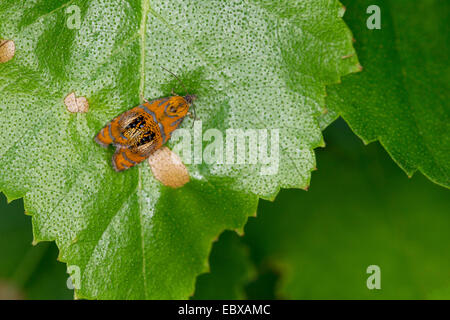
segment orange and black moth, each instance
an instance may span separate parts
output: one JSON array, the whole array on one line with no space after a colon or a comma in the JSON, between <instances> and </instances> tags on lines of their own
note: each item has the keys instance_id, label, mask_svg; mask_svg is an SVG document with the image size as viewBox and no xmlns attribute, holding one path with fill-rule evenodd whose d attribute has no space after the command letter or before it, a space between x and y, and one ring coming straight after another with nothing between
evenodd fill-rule
<instances>
[{"instance_id":1,"label":"orange and black moth","mask_svg":"<svg viewBox=\"0 0 450 320\"><path fill-rule=\"evenodd\" d=\"M95 141L103 147L113 144L116 148L115 152L112 159L112 166L117 171L122 171L134 166L148 158L151 154L157 150L169 140L173 131L179 127L186 115L188 115L189 109L196 97L195 95L178 96L174 96L148 101L121 114L108 123L95 137Z\"/></svg>"}]
</instances>

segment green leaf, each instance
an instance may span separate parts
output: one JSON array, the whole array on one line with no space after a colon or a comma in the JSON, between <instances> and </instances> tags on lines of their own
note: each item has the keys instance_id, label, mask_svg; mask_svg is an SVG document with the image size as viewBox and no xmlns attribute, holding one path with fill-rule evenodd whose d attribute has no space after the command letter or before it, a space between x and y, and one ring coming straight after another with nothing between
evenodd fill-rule
<instances>
[{"instance_id":1,"label":"green leaf","mask_svg":"<svg viewBox=\"0 0 450 320\"><path fill-rule=\"evenodd\" d=\"M366 26L366 19L370 16L365 13L368 6L374 4L373 0L344 0L349 12L345 17L355 36L358 56L364 68L363 72L344 78L342 85L332 87L327 90L329 94L327 101L328 108L343 117L354 131L366 144L378 139L398 165L410 176L418 169L434 182L446 187L450 187L450 104L450 68L448 64L448 58L450 54L448 14L450 7L449 1L428 0L378 1L381 12L381 30L369 30Z\"/></svg>"},{"instance_id":2,"label":"green leaf","mask_svg":"<svg viewBox=\"0 0 450 320\"><path fill-rule=\"evenodd\" d=\"M447 190L431 183L420 174L409 180L389 158L377 143L364 147L340 120L324 132L328 148L318 154L319 170L314 174L312 186L307 193L296 190L283 190L274 203L261 201L258 218L250 220L245 229L244 242L250 247L251 257L258 266L271 265L281 276L276 290L279 297L291 299L423 299L448 297L450 261L449 256L450 249L449 216L450 199ZM369 265L379 265L381 272L381 290L369 290L365 284L369 276L366 272Z\"/></svg>"},{"instance_id":3,"label":"green leaf","mask_svg":"<svg viewBox=\"0 0 450 320\"><path fill-rule=\"evenodd\" d=\"M10 199L24 197L26 211L32 215L35 241L55 240L60 250L60 260L80 269L82 287L75 294L81 298L136 298L159 299L186 298L193 293L195 276L208 270L207 259L212 242L224 229L242 229L248 216L255 213L258 197L273 198L281 187L306 187L315 164L313 148L324 144L316 117L323 112L326 84L338 82L340 76L358 69L350 33L341 18L343 11L338 1L244 1L107 1L26 1L7 0L0 3L0 38L12 40L16 46L16 55L10 62L0 64L0 188ZM171 89L180 94L186 93L178 82L160 67L165 67L178 75L190 93L198 95L197 112L205 130L215 128L224 134L228 128L257 129L280 129L280 156L278 174L260 175L261 165L187 164L192 182L177 190L165 187L155 180L147 164L143 163L122 173L115 173L110 166L112 150L104 150L94 143L93 137L109 120L140 102L140 96L150 99L170 95ZM83 114L69 114L62 101L71 91L88 99L90 112ZM80 28L70 28L76 23L74 5L80 10ZM185 121L183 127L192 133L191 124Z\"/></svg>"},{"instance_id":4,"label":"green leaf","mask_svg":"<svg viewBox=\"0 0 450 320\"><path fill-rule=\"evenodd\" d=\"M73 298L73 291L69 290L66 284L68 277L64 264L56 261L58 251L54 243L41 243L36 246L32 246L31 224L30 219L24 215L23 205L22 201L15 201L7 206L5 196L0 194L0 299L69 299Z\"/></svg>"},{"instance_id":5,"label":"green leaf","mask_svg":"<svg viewBox=\"0 0 450 320\"><path fill-rule=\"evenodd\" d=\"M233 300L246 298L244 288L255 276L255 270L253 265L249 258L248 248L242 243L240 238L236 233L230 232L224 232L219 239L214 245L210 257L210 262L211 268L210 273L201 275L197 279L195 294L192 298L198 300L207 299L221 300L219 299Z\"/></svg>"}]
</instances>

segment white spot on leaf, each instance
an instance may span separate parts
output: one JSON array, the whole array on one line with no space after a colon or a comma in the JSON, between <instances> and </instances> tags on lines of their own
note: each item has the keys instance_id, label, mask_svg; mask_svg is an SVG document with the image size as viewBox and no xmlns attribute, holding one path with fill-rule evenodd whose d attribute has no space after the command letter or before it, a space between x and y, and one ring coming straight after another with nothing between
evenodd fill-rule
<instances>
[{"instance_id":1,"label":"white spot on leaf","mask_svg":"<svg viewBox=\"0 0 450 320\"><path fill-rule=\"evenodd\" d=\"M152 154L148 159L148 161L155 178L165 185L173 188L177 188L181 187L189 181L189 175L188 171L186 167L182 162L179 156L166 147L162 147Z\"/></svg>"},{"instance_id":2,"label":"white spot on leaf","mask_svg":"<svg viewBox=\"0 0 450 320\"><path fill-rule=\"evenodd\" d=\"M75 93L71 92L64 100L64 102L66 106L68 111L72 113L84 113L88 112L89 107L89 103L85 97L76 97Z\"/></svg>"}]
</instances>

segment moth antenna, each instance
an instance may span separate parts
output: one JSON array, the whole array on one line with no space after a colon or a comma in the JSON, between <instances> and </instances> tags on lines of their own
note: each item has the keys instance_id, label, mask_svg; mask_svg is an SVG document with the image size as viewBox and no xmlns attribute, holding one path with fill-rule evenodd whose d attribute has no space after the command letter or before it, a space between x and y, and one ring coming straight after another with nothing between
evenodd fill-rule
<instances>
[{"instance_id":1,"label":"moth antenna","mask_svg":"<svg viewBox=\"0 0 450 320\"><path fill-rule=\"evenodd\" d=\"M182 86L186 93L187 94L188 94L188 90L187 92L185 85L184 87L184 83L181 80L176 74L162 66L161 67L161 68L170 74L176 79L177 79Z\"/></svg>"}]
</instances>

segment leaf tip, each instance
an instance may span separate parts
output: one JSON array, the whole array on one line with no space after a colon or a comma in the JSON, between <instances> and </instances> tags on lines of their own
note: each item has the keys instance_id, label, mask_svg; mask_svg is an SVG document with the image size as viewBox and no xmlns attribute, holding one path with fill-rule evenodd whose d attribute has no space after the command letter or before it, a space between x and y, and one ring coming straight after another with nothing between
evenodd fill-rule
<instances>
[{"instance_id":1,"label":"leaf tip","mask_svg":"<svg viewBox=\"0 0 450 320\"><path fill-rule=\"evenodd\" d=\"M346 6L345 6L341 4L341 5L338 11L338 15L341 19L344 16L347 9Z\"/></svg>"}]
</instances>

